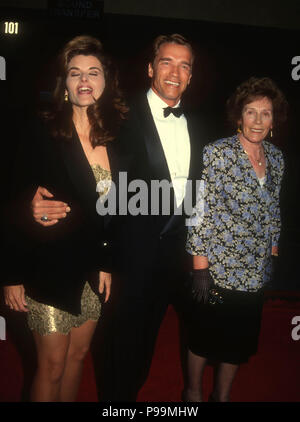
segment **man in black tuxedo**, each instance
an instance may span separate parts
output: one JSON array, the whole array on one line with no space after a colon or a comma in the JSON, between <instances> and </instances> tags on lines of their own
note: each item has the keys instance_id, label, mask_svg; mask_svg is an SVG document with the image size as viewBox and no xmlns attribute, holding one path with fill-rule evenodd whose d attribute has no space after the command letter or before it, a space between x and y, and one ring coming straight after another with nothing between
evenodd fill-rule
<instances>
[{"instance_id":1,"label":"man in black tuxedo","mask_svg":"<svg viewBox=\"0 0 300 422\"><path fill-rule=\"evenodd\" d=\"M181 108L181 97L191 81L193 60L192 47L185 38L177 34L167 36L159 36L153 43L153 58L148 67L148 74L151 79L151 87L148 92L136 98L130 108L130 116L125 124L119 139L119 170L126 173L128 183L138 180L145 182L148 189L148 213L137 214L130 209L127 215L115 218L118 227L116 244L118 253L117 264L119 279L113 286L112 295L114 301L111 316L109 352L103 363L106 368L105 387L101 398L112 401L136 401L138 392L147 378L160 325L170 302L177 304L188 268L187 257L185 251L186 229L186 216L176 212L183 204L186 194L186 184L188 179L193 181L200 180L202 168L202 150L204 143L208 140L203 131L203 126L198 117L195 121ZM160 196L171 207L168 213L160 203L155 213L151 212L151 205L157 208L157 198L151 197L151 184L152 180L167 181L170 186L170 199L166 201L165 192ZM41 202L34 209L37 216L46 213L50 220L45 224L51 224L51 215ZM57 219L65 210L53 211L53 218ZM51 201L52 211L57 203Z\"/></svg>"},{"instance_id":2,"label":"man in black tuxedo","mask_svg":"<svg viewBox=\"0 0 300 422\"><path fill-rule=\"evenodd\" d=\"M120 137L120 166L122 171L126 171L128 183L139 179L145 182L148 188L148 215L132 215L132 212L124 217L119 232L119 252L118 259L120 278L120 283L114 286L119 288L115 296L116 302L113 312L112 344L110 373L112 390L105 398L115 401L135 401L139 390L146 380L151 363L155 342L161 322L170 303L177 304L188 268L187 257L185 250L186 228L186 215L175 215L176 209L183 204L187 179L194 181L201 178L203 144L207 139L203 133L203 126L182 112L180 105L182 95L190 83L192 74L193 54L192 48L183 36L175 34L170 36L159 36L154 42L153 60L148 66L148 74L151 79L151 87L148 92L136 98L130 108L130 116ZM151 196L151 184L152 180L165 181L171 184L169 205L171 210L165 214L161 202L156 216L151 214L151 206L156 206L157 197ZM160 198L166 202L165 191Z\"/></svg>"}]
</instances>

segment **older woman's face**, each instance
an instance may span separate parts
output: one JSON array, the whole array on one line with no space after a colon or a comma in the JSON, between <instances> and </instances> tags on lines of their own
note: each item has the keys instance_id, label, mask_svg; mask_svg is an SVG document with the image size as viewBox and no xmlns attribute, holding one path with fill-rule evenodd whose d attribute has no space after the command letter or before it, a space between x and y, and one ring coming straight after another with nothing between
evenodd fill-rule
<instances>
[{"instance_id":1,"label":"older woman's face","mask_svg":"<svg viewBox=\"0 0 300 422\"><path fill-rule=\"evenodd\" d=\"M253 101L245 105L242 113L242 117L239 123L241 125L242 133L241 135L251 142L255 143L259 143L263 141L266 137L273 124L273 110L272 103L267 97L263 97Z\"/></svg>"},{"instance_id":2,"label":"older woman's face","mask_svg":"<svg viewBox=\"0 0 300 422\"><path fill-rule=\"evenodd\" d=\"M101 62L94 56L76 55L69 61L66 82L66 87L68 94L69 100L74 106L83 107L87 107L95 102L102 94L105 86L104 71Z\"/></svg>"}]
</instances>

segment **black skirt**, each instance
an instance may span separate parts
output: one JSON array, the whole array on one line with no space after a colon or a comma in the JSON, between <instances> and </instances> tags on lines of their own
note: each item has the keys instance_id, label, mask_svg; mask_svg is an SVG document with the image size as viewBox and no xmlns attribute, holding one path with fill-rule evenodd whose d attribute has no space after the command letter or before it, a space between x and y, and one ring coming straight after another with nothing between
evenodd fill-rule
<instances>
[{"instance_id":1,"label":"black skirt","mask_svg":"<svg viewBox=\"0 0 300 422\"><path fill-rule=\"evenodd\" d=\"M225 289L217 288L223 299L223 303L207 304L190 303L189 309L185 313L185 318L187 325L188 342L189 348L194 354L207 358L212 361L223 362L234 364L238 364L247 362L250 356L257 352L258 340L260 329L264 295L263 291L253 292L247 292Z\"/></svg>"}]
</instances>

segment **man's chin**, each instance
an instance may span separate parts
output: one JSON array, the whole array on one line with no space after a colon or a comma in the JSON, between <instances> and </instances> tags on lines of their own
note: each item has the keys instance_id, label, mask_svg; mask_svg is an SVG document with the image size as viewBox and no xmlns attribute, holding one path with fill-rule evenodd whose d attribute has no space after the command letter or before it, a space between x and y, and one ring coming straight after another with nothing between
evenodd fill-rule
<instances>
[{"instance_id":1,"label":"man's chin","mask_svg":"<svg viewBox=\"0 0 300 422\"><path fill-rule=\"evenodd\" d=\"M181 97L181 95L164 95L164 97L160 97L166 102L172 102L174 106L175 105L177 104Z\"/></svg>"}]
</instances>

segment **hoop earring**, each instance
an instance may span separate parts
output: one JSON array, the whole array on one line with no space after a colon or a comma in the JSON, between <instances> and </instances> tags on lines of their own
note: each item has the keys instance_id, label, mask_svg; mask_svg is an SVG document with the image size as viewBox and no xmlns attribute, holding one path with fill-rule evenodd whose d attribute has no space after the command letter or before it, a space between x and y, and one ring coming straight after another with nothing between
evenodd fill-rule
<instances>
[{"instance_id":1,"label":"hoop earring","mask_svg":"<svg viewBox=\"0 0 300 422\"><path fill-rule=\"evenodd\" d=\"M66 90L64 97L64 101L67 102L68 102L68 93Z\"/></svg>"},{"instance_id":2,"label":"hoop earring","mask_svg":"<svg viewBox=\"0 0 300 422\"><path fill-rule=\"evenodd\" d=\"M271 128L270 133L270 137L272 138L273 137L273 133Z\"/></svg>"},{"instance_id":3,"label":"hoop earring","mask_svg":"<svg viewBox=\"0 0 300 422\"><path fill-rule=\"evenodd\" d=\"M237 131L237 133L241 133L242 132L240 128L238 126Z\"/></svg>"}]
</instances>

